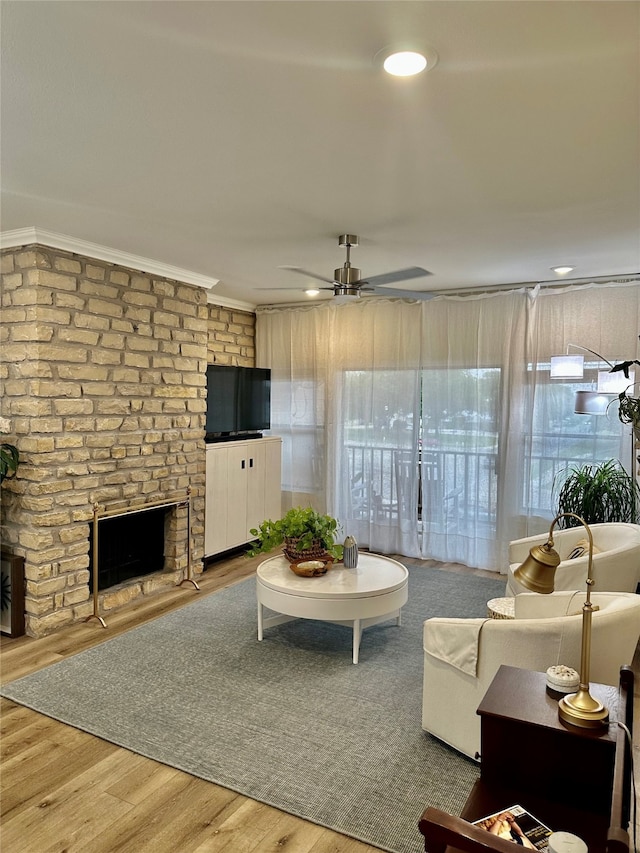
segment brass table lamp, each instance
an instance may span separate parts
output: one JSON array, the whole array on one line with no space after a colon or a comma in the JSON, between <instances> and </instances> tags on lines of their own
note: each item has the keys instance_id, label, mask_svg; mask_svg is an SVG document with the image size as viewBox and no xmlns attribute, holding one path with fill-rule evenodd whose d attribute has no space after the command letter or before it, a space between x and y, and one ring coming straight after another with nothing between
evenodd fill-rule
<instances>
[{"instance_id":1,"label":"brass table lamp","mask_svg":"<svg viewBox=\"0 0 640 853\"><path fill-rule=\"evenodd\" d=\"M586 522L578 515L569 512L558 514L551 525L547 542L533 547L525 561L514 571L514 578L531 591L544 594L553 592L555 571L561 560L559 555L554 548L552 533L557 521L563 517L572 517L578 520L587 531L589 546L586 599L582 611L582 636L581 647L580 680L578 692L564 697L558 702L559 718L566 723L577 727L594 729L607 725L609 716L607 708L589 694L589 676L591 641L592 613L599 608L591 603L593 544L592 532Z\"/></svg>"}]
</instances>

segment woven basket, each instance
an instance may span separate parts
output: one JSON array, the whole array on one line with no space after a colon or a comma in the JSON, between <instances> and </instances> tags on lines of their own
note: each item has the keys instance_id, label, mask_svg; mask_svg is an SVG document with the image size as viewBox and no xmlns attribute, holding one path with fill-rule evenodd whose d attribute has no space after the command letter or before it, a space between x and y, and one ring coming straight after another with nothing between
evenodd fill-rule
<instances>
[{"instance_id":1,"label":"woven basket","mask_svg":"<svg viewBox=\"0 0 640 853\"><path fill-rule=\"evenodd\" d=\"M284 554L290 562L293 562L334 559L319 542L314 541L311 548L298 550L297 545L300 539L292 538L286 538L283 550Z\"/></svg>"}]
</instances>

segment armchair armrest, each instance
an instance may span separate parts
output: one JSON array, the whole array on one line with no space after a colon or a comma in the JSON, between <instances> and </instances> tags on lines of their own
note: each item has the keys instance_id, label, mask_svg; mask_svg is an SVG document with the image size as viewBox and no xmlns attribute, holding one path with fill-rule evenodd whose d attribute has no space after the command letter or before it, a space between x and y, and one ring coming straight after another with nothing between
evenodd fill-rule
<instances>
[{"instance_id":1,"label":"armchair armrest","mask_svg":"<svg viewBox=\"0 0 640 853\"><path fill-rule=\"evenodd\" d=\"M585 593L577 589L577 591L559 591L543 595L538 593L526 592L519 593L515 596L514 611L515 619L532 619L549 618L579 614L584 603Z\"/></svg>"},{"instance_id":2,"label":"armchair armrest","mask_svg":"<svg viewBox=\"0 0 640 853\"><path fill-rule=\"evenodd\" d=\"M487 619L483 618L461 618L433 617L424 622L423 629L423 648L426 653L455 668L467 674L475 677L477 669L480 632Z\"/></svg>"}]
</instances>

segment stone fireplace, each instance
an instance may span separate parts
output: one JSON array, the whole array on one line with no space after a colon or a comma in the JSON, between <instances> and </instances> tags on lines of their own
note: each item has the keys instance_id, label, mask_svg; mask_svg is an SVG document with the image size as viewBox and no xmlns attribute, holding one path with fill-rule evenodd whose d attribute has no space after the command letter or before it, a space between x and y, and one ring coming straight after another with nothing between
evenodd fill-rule
<instances>
[{"instance_id":1,"label":"stone fireplace","mask_svg":"<svg viewBox=\"0 0 640 853\"><path fill-rule=\"evenodd\" d=\"M10 431L1 438L19 447L21 458L17 477L2 483L2 548L25 559L25 632L39 637L93 614L89 584L91 527L95 506L129 505L166 500L190 488L190 549L194 576L203 571L206 363L254 364L254 315L209 305L204 288L45 246L31 245L2 252L2 317L1 414ZM105 613L135 598L179 583L187 574L186 513L183 506L167 512L164 524L164 564L161 570L119 582L100 593L100 609Z\"/></svg>"}]
</instances>

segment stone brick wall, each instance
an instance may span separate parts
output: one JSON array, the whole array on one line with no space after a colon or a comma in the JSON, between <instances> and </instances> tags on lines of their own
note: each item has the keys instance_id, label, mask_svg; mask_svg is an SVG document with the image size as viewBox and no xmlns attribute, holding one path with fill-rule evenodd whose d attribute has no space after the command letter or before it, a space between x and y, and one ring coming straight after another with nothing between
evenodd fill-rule
<instances>
[{"instance_id":1,"label":"stone brick wall","mask_svg":"<svg viewBox=\"0 0 640 853\"><path fill-rule=\"evenodd\" d=\"M22 457L17 477L2 483L2 547L25 557L25 605L27 634L38 637L93 614L89 592L89 538L94 506L124 506L191 494L191 544L193 573L202 571L204 528L206 361L253 365L255 322L254 316L207 305L206 290L44 246L28 246L2 252L0 397L2 418L10 431L1 439L17 445ZM138 595L150 593L182 579L187 572L185 507L174 510L167 531L165 571L101 593L99 609L104 614Z\"/></svg>"},{"instance_id":2,"label":"stone brick wall","mask_svg":"<svg viewBox=\"0 0 640 853\"><path fill-rule=\"evenodd\" d=\"M218 306L211 304L209 308L208 339L208 363L246 367L255 367L255 314L242 312Z\"/></svg>"}]
</instances>

